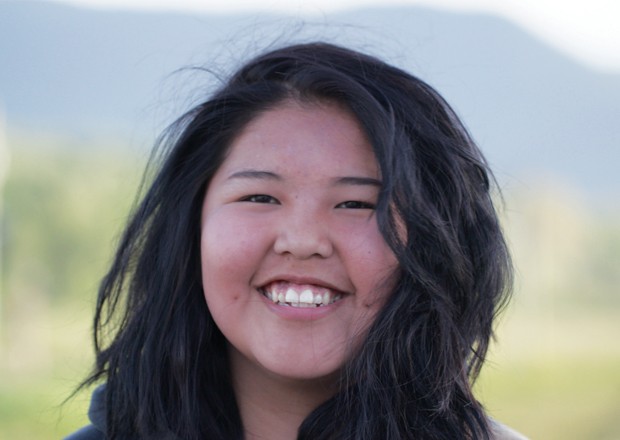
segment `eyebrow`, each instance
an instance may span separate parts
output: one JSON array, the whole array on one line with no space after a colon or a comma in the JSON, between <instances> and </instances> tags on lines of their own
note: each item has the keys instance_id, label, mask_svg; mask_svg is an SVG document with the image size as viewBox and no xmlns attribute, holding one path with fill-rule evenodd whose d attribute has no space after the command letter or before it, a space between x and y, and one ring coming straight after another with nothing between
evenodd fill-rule
<instances>
[{"instance_id":1,"label":"eyebrow","mask_svg":"<svg viewBox=\"0 0 620 440\"><path fill-rule=\"evenodd\" d=\"M271 180L278 180L278 181L282 180L282 177L272 172L267 171L253 170L242 170L235 172L228 176L227 180L240 178L245 179Z\"/></svg>"},{"instance_id":2,"label":"eyebrow","mask_svg":"<svg viewBox=\"0 0 620 440\"><path fill-rule=\"evenodd\" d=\"M279 175L269 171L247 169L243 170L237 171L228 176L227 180L238 179L246 179L269 180L281 181L284 179ZM369 177L349 176L336 178L334 180L334 185L338 186L342 185L367 186L382 187L382 182L377 179Z\"/></svg>"},{"instance_id":3,"label":"eyebrow","mask_svg":"<svg viewBox=\"0 0 620 440\"><path fill-rule=\"evenodd\" d=\"M365 186L369 185L371 186L382 187L382 182L378 179L367 177L342 177L336 179L335 183L338 185L346 185Z\"/></svg>"}]
</instances>

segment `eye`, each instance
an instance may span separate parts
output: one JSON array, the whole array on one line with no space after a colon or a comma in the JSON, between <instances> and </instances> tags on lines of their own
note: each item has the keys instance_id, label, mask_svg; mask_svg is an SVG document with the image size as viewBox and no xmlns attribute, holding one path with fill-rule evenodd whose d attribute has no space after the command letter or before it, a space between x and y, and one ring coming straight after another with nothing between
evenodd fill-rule
<instances>
[{"instance_id":1,"label":"eye","mask_svg":"<svg viewBox=\"0 0 620 440\"><path fill-rule=\"evenodd\" d=\"M355 201L353 200L351 201L346 201L341 203L336 206L336 208L353 209L368 209L373 210L375 209L375 205L371 203L359 201Z\"/></svg>"},{"instance_id":2,"label":"eye","mask_svg":"<svg viewBox=\"0 0 620 440\"><path fill-rule=\"evenodd\" d=\"M268 195L262 194L256 194L252 195L246 196L240 199L241 202L246 202L264 204L279 204L279 201L273 197Z\"/></svg>"}]
</instances>

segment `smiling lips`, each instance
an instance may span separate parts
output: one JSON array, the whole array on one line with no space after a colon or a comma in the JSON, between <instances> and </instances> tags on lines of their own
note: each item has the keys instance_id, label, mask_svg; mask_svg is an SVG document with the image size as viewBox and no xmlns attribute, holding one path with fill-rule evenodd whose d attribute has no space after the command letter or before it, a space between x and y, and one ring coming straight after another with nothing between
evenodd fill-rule
<instances>
[{"instance_id":1,"label":"smiling lips","mask_svg":"<svg viewBox=\"0 0 620 440\"><path fill-rule=\"evenodd\" d=\"M342 298L342 294L327 288L311 284L295 284L283 281L280 281L271 283L260 289L262 294L275 303L279 305L295 307L322 307L334 303Z\"/></svg>"}]
</instances>

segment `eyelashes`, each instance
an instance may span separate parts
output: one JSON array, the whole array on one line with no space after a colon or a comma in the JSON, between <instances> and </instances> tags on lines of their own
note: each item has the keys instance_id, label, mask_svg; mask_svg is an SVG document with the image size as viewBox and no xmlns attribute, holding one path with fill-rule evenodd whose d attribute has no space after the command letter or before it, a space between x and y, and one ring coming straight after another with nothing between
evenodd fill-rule
<instances>
[{"instance_id":1,"label":"eyelashes","mask_svg":"<svg viewBox=\"0 0 620 440\"><path fill-rule=\"evenodd\" d=\"M336 205L335 208L340 209L367 210L374 210L377 206L373 203L356 200L347 200ZM272 196L265 194L253 194L242 197L238 200L241 202L245 202L261 204L281 204L279 200Z\"/></svg>"},{"instance_id":2,"label":"eyelashes","mask_svg":"<svg viewBox=\"0 0 620 440\"><path fill-rule=\"evenodd\" d=\"M336 206L336 208L353 209L365 209L374 210L376 206L374 205L376 204L360 201L350 200L352 201L346 201L341 203Z\"/></svg>"},{"instance_id":3,"label":"eyelashes","mask_svg":"<svg viewBox=\"0 0 620 440\"><path fill-rule=\"evenodd\" d=\"M271 196L264 194L256 194L250 195L244 197L239 200L242 202L246 202L262 204L280 204L280 202L275 198Z\"/></svg>"}]
</instances>

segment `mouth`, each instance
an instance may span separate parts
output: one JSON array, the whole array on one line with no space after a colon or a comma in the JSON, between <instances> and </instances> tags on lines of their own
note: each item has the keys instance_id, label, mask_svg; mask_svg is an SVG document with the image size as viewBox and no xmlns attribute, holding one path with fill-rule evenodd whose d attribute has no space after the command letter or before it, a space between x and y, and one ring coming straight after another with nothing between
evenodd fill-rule
<instances>
[{"instance_id":1,"label":"mouth","mask_svg":"<svg viewBox=\"0 0 620 440\"><path fill-rule=\"evenodd\" d=\"M283 281L277 281L268 284L258 289L261 294L276 304L283 306L306 308L311 308L324 307L343 299L343 293L325 287L312 284L299 284Z\"/></svg>"}]
</instances>

